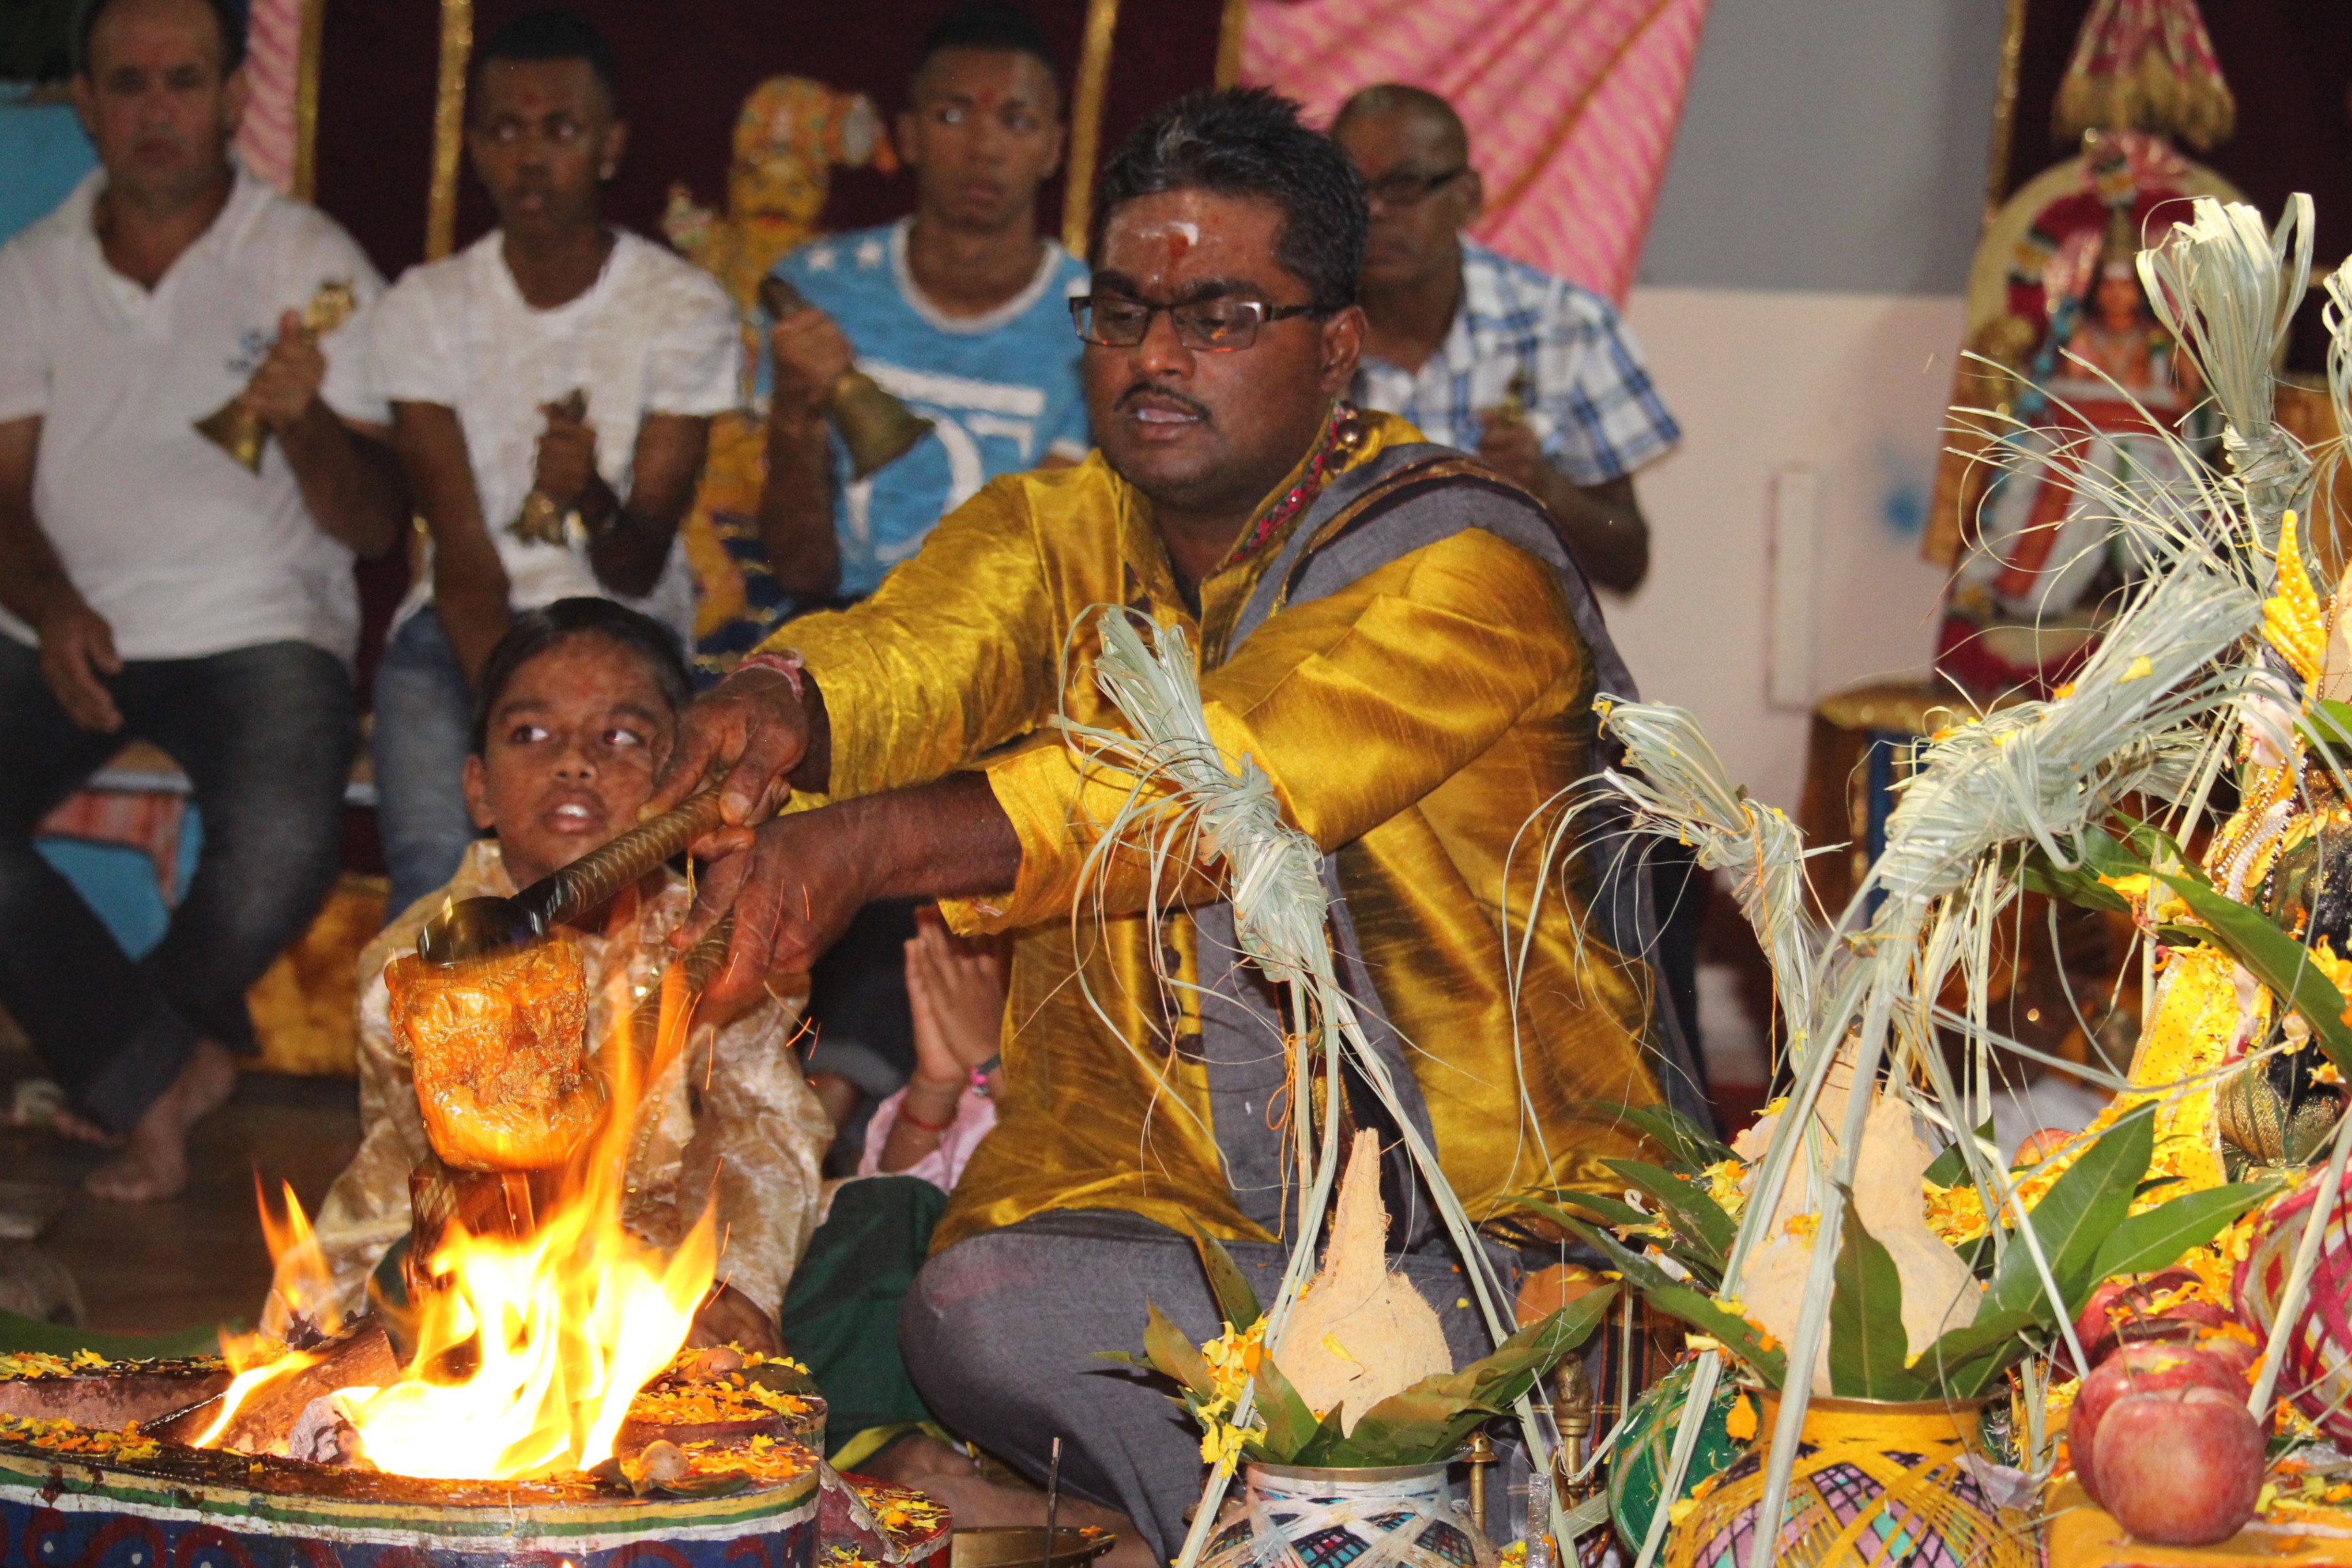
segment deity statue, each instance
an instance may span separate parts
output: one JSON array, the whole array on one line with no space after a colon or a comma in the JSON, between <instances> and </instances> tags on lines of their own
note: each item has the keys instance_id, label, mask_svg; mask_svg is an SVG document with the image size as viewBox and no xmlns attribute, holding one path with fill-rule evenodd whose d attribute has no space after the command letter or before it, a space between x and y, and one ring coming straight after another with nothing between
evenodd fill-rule
<instances>
[{"instance_id":1,"label":"deity statue","mask_svg":"<svg viewBox=\"0 0 2352 1568\"><path fill-rule=\"evenodd\" d=\"M1990 476L1977 510L1979 531L1953 582L1939 637L1938 668L1979 693L2026 688L2042 695L2062 682L2091 645L2111 589L2137 578L2141 566L2113 525L2114 491L2194 482L2167 429L2201 449L2217 434L2200 403L2196 372L2155 319L2135 268L2141 237L2134 217L2164 198L2135 181L2100 229L2085 225L2056 237L2037 228L2025 250L2040 275L2013 270L2010 289L2033 314L2006 313L1980 333L1979 352L2000 368L1985 375L2000 395L1992 406L2018 423L1999 438L2011 447L2010 471ZM2141 138L2143 173L2163 154Z\"/></svg>"},{"instance_id":2,"label":"deity statue","mask_svg":"<svg viewBox=\"0 0 2352 1568\"><path fill-rule=\"evenodd\" d=\"M2170 431L2202 458L2219 433L2192 374L2147 306L2133 263L2140 247L2189 211L2189 197L2243 198L2223 179L2175 149L2175 134L2200 149L2229 134L2235 108L2193 0L2100 0L2090 8L2053 110L2053 134L2082 150L2027 182L1989 216L1969 276L1963 348L1948 425L1953 446L1939 464L1924 554L1955 572L1938 638L1937 672L1984 700L2010 691L2045 697L2065 681L2094 644L2111 591L2139 570L2111 524L2119 492L2194 481L2160 430Z\"/></svg>"},{"instance_id":3,"label":"deity statue","mask_svg":"<svg viewBox=\"0 0 2352 1568\"><path fill-rule=\"evenodd\" d=\"M704 478L681 531L701 594L697 623L697 674L712 679L722 674L790 608L769 576L755 520L765 468L764 415L753 392L761 353L759 284L780 258L817 234L835 167L870 167L887 174L899 166L879 115L868 98L794 75L764 79L745 100L736 122L724 215L698 205L684 184L673 184L662 227L675 247L718 278L736 304L743 332L742 398L738 411L713 419Z\"/></svg>"}]
</instances>

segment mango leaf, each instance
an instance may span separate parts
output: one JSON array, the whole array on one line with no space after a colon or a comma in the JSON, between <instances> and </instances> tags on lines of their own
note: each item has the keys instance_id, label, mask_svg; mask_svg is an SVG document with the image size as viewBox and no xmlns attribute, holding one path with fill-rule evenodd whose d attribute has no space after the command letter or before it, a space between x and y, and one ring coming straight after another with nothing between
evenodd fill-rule
<instances>
[{"instance_id":1,"label":"mango leaf","mask_svg":"<svg viewBox=\"0 0 2352 1568\"><path fill-rule=\"evenodd\" d=\"M1829 1366L1832 1394L1843 1396L1893 1400L1916 1399L1924 1392L1905 1363L1907 1352L1900 1279L1890 1253L1864 1227L1850 1194L1844 1205L1829 1310Z\"/></svg>"},{"instance_id":2,"label":"mango leaf","mask_svg":"<svg viewBox=\"0 0 2352 1568\"><path fill-rule=\"evenodd\" d=\"M1708 1194L1663 1168L1639 1162L1610 1159L1602 1163L1655 1202L1681 1238L1695 1245L1720 1269L1729 1252L1737 1226Z\"/></svg>"},{"instance_id":3,"label":"mango leaf","mask_svg":"<svg viewBox=\"0 0 2352 1568\"><path fill-rule=\"evenodd\" d=\"M1185 1217L1211 1289L1225 1323L1236 1329L1246 1329L1258 1321L1265 1313L1243 1272L1219 1240L1207 1233L1189 1214Z\"/></svg>"},{"instance_id":4,"label":"mango leaf","mask_svg":"<svg viewBox=\"0 0 2352 1568\"><path fill-rule=\"evenodd\" d=\"M1924 1180L1941 1187L1953 1187L1966 1180L1969 1173L1965 1152L1961 1144L1956 1140L1943 1151L1923 1173ZM1980 1145L1991 1142L1994 1122L1989 1119L1975 1130L1974 1135Z\"/></svg>"},{"instance_id":5,"label":"mango leaf","mask_svg":"<svg viewBox=\"0 0 2352 1568\"><path fill-rule=\"evenodd\" d=\"M1686 1286L1670 1285L1643 1292L1650 1304L1719 1342L1727 1352L1744 1361L1766 1385L1778 1389L1785 1384L1787 1374L1786 1351L1759 1330L1697 1289Z\"/></svg>"},{"instance_id":6,"label":"mango leaf","mask_svg":"<svg viewBox=\"0 0 2352 1568\"><path fill-rule=\"evenodd\" d=\"M2153 1150L2153 1104L2128 1112L2085 1149L2031 1210L2031 1219L2053 1279L2067 1301L2051 1311L2065 1310L2098 1278L2091 1272L2100 1244L2126 1219L2135 1188L2146 1173ZM2031 1252L2021 1237L2011 1245L1995 1274L1986 1305L1996 1313L2027 1307L2044 1291Z\"/></svg>"},{"instance_id":7,"label":"mango leaf","mask_svg":"<svg viewBox=\"0 0 2352 1568\"><path fill-rule=\"evenodd\" d=\"M1721 1256L1711 1257L1696 1246L1686 1244L1671 1235L1664 1240L1647 1239L1695 1277L1704 1279L1711 1289L1719 1284L1724 1259ZM1629 1228L1667 1226L1670 1216L1646 1213L1612 1200L1598 1199L1582 1193L1559 1193L1562 1201L1593 1208L1595 1212L1622 1211L1623 1218L1605 1221L1612 1226L1622 1225ZM1505 1200L1542 1216L1561 1233L1590 1238L1594 1227L1554 1205L1519 1195Z\"/></svg>"},{"instance_id":8,"label":"mango leaf","mask_svg":"<svg viewBox=\"0 0 2352 1568\"><path fill-rule=\"evenodd\" d=\"M2023 1334L2053 1321L2044 1302L2001 1312L1980 1303L1977 1318L1971 1324L1948 1330L1925 1348L1911 1370L1926 1389L1952 1397L1972 1397L2032 1348Z\"/></svg>"},{"instance_id":9,"label":"mango leaf","mask_svg":"<svg viewBox=\"0 0 2352 1568\"><path fill-rule=\"evenodd\" d=\"M2016 881L2026 889L2085 908L2115 913L2128 912L2131 903L2124 895L2100 882L2095 874L2078 864L2073 868L2059 868L2038 845L2027 847L2009 861L2009 868Z\"/></svg>"},{"instance_id":10,"label":"mango leaf","mask_svg":"<svg viewBox=\"0 0 2352 1568\"><path fill-rule=\"evenodd\" d=\"M2347 1000L2311 961L2307 948L2256 910L2216 892L2200 871L2179 856L2177 847L2158 849L2153 863L2099 830L2091 828L2082 837L2084 867L2112 876L2144 874L2160 879L2189 909L2203 928L2186 928L2191 934L2222 947L2305 1019L2339 1070L2352 1071L2352 1027L2343 1021ZM2153 829L2134 832L2134 848L2152 840Z\"/></svg>"},{"instance_id":11,"label":"mango leaf","mask_svg":"<svg viewBox=\"0 0 2352 1568\"><path fill-rule=\"evenodd\" d=\"M1330 1456L1345 1438L1345 1403L1343 1400L1324 1416L1313 1436L1298 1451L1292 1462L1305 1467L1328 1467L1333 1464Z\"/></svg>"},{"instance_id":12,"label":"mango leaf","mask_svg":"<svg viewBox=\"0 0 2352 1568\"><path fill-rule=\"evenodd\" d=\"M1650 1259L1639 1256L1598 1228L1570 1220L1574 1232L1607 1257L1611 1264L1652 1305L1722 1343L1728 1352L1743 1359L1769 1386L1780 1387L1786 1373L1786 1353L1758 1329L1713 1300L1708 1292L1677 1281Z\"/></svg>"},{"instance_id":13,"label":"mango leaf","mask_svg":"<svg viewBox=\"0 0 2352 1568\"><path fill-rule=\"evenodd\" d=\"M1271 1463L1288 1464L1317 1435L1320 1423L1269 1353L1263 1358L1252 1378L1255 1392L1255 1408L1265 1423L1264 1430L1244 1445L1251 1457Z\"/></svg>"},{"instance_id":14,"label":"mango leaf","mask_svg":"<svg viewBox=\"0 0 2352 1568\"><path fill-rule=\"evenodd\" d=\"M1208 1365L1196 1345L1155 1306L1147 1302L1148 1319L1144 1338L1145 1352L1153 1367L1180 1384L1203 1403L1214 1396L1214 1379Z\"/></svg>"},{"instance_id":15,"label":"mango leaf","mask_svg":"<svg viewBox=\"0 0 2352 1568\"><path fill-rule=\"evenodd\" d=\"M2340 762L2352 749L2352 706L2336 700L2320 699L2311 703L2312 711L2297 721L2295 728L2309 744L2336 752Z\"/></svg>"},{"instance_id":16,"label":"mango leaf","mask_svg":"<svg viewBox=\"0 0 2352 1568\"><path fill-rule=\"evenodd\" d=\"M1613 1226L1636 1226L1655 1224L1658 1218L1620 1200L1570 1190L1557 1194L1558 1202L1583 1210L1601 1223ZM1507 1198L1507 1202L1534 1213L1566 1230L1570 1217L1554 1203L1522 1195Z\"/></svg>"},{"instance_id":17,"label":"mango leaf","mask_svg":"<svg viewBox=\"0 0 2352 1568\"><path fill-rule=\"evenodd\" d=\"M1465 1379L1465 1395L1496 1405L1508 1405L1567 1354L1584 1342L1603 1321L1619 1294L1618 1286L1609 1285L1596 1289L1512 1334L1490 1354L1444 1378L1423 1379L1423 1384L1453 1388Z\"/></svg>"},{"instance_id":18,"label":"mango leaf","mask_svg":"<svg viewBox=\"0 0 2352 1568\"><path fill-rule=\"evenodd\" d=\"M2273 1179L2232 1184L2184 1194L2121 1222L2102 1240L2092 1268L2096 1279L2147 1273L2168 1267L2189 1250L2210 1242L2224 1228L2278 1191L2283 1184Z\"/></svg>"},{"instance_id":19,"label":"mango leaf","mask_svg":"<svg viewBox=\"0 0 2352 1568\"><path fill-rule=\"evenodd\" d=\"M1426 1381L1380 1402L1356 1420L1353 1430L1333 1446L1322 1462L1336 1467L1383 1467L1425 1464L1452 1457L1473 1429L1499 1412L1494 1406L1430 1391Z\"/></svg>"},{"instance_id":20,"label":"mango leaf","mask_svg":"<svg viewBox=\"0 0 2352 1568\"><path fill-rule=\"evenodd\" d=\"M1732 1151L1698 1122L1663 1104L1641 1107L1622 1106L1610 1108L1615 1118L1633 1126L1692 1172L1737 1158Z\"/></svg>"}]
</instances>

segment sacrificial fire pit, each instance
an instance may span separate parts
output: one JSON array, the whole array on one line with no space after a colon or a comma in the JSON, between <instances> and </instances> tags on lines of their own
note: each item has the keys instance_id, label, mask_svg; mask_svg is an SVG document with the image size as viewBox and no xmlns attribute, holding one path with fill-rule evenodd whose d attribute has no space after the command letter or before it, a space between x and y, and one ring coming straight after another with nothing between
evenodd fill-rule
<instances>
[{"instance_id":1,"label":"sacrificial fire pit","mask_svg":"<svg viewBox=\"0 0 2352 1568\"><path fill-rule=\"evenodd\" d=\"M222 1359L111 1363L98 1357L0 1356L0 1562L26 1568L805 1568L857 1562L946 1566L948 1514L924 1495L836 1474L821 1462L824 1410L796 1367L724 1349L683 1352L631 1401L611 1458L590 1470L510 1480L431 1479L358 1468L346 1461L318 1402L295 1414L285 1397L246 1415L240 1448L195 1445L217 1423L233 1373ZM365 1321L307 1373L346 1375L377 1354L381 1332ZM297 1458L285 1449L307 1446L331 1459Z\"/></svg>"}]
</instances>

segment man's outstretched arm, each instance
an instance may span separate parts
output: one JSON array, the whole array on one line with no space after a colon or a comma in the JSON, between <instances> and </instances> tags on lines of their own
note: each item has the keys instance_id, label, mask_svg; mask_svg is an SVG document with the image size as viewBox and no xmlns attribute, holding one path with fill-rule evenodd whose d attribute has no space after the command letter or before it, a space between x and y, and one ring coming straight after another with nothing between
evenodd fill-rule
<instances>
[{"instance_id":1,"label":"man's outstretched arm","mask_svg":"<svg viewBox=\"0 0 2352 1568\"><path fill-rule=\"evenodd\" d=\"M1001 891L1013 886L1021 867L1021 847L1011 821L997 803L985 775L971 772L912 788L885 792L777 818L737 840L731 851L715 858L701 880L697 916L672 942L688 945L724 910L732 909L736 922L728 963L708 994L715 1005L758 993L771 974L807 973L864 905L876 900L958 897Z\"/></svg>"}]
</instances>

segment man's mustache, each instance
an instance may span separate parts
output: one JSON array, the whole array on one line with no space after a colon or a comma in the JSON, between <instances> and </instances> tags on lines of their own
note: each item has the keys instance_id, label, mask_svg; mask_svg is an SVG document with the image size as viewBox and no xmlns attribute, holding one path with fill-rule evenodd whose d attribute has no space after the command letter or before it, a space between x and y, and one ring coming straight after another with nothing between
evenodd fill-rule
<instances>
[{"instance_id":1,"label":"man's mustache","mask_svg":"<svg viewBox=\"0 0 2352 1568\"><path fill-rule=\"evenodd\" d=\"M1139 397L1150 395L1173 405L1205 423L1213 423L1213 416L1205 405L1171 389L1147 382L1138 381L1121 394L1112 405L1114 413L1125 411L1132 406Z\"/></svg>"}]
</instances>

